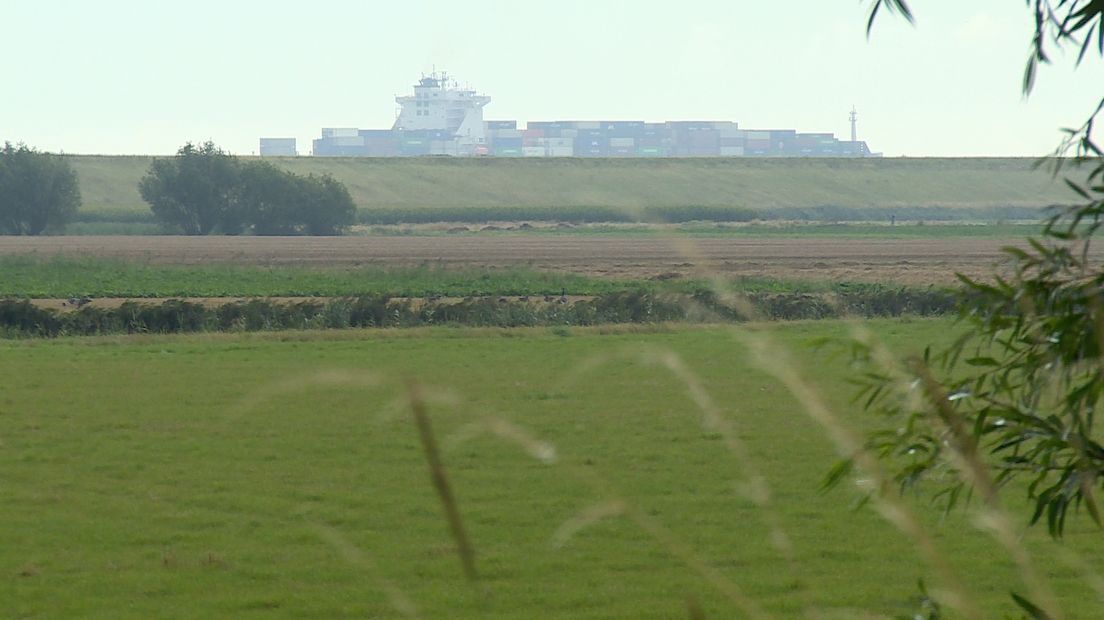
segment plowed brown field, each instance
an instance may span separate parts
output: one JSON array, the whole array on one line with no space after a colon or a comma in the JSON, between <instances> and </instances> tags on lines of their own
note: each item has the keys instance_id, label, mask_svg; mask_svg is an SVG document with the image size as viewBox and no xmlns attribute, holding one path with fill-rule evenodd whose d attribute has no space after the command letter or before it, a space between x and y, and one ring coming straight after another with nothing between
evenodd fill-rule
<instances>
[{"instance_id":1,"label":"plowed brown field","mask_svg":"<svg viewBox=\"0 0 1104 620\"><path fill-rule=\"evenodd\" d=\"M328 265L369 265L524 266L614 277L651 278L713 274L822 280L875 281L915 284L950 282L958 271L974 276L988 275L1001 257L1001 247L1023 240L961 238L937 239L702 238L520 235L491 236L407 237L247 237L117 236L0 237L0 255L75 256L113 257L163 263L191 264L214 263Z\"/></svg>"}]
</instances>

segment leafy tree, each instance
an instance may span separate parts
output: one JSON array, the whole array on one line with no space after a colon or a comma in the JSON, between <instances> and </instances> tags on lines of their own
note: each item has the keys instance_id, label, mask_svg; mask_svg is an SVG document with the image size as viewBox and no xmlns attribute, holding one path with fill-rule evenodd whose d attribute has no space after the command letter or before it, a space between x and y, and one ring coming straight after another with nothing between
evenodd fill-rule
<instances>
[{"instance_id":1,"label":"leafy tree","mask_svg":"<svg viewBox=\"0 0 1104 620\"><path fill-rule=\"evenodd\" d=\"M245 221L251 225L254 233L260 235L336 235L354 222L355 206L345 186L328 175L319 176L311 175L303 177L280 169L268 162L259 161L243 164L239 194L240 206Z\"/></svg>"},{"instance_id":2,"label":"leafy tree","mask_svg":"<svg viewBox=\"0 0 1104 620\"><path fill-rule=\"evenodd\" d=\"M251 224L253 232L258 235L286 235L297 234L297 213L303 200L301 184L297 176L280 169L267 161L255 161L244 164L241 169L240 183L237 194L243 219Z\"/></svg>"},{"instance_id":3,"label":"leafy tree","mask_svg":"<svg viewBox=\"0 0 1104 620\"><path fill-rule=\"evenodd\" d=\"M199 147L187 143L173 158L155 160L139 185L140 193L162 221L181 228L186 234L238 234L249 232L259 235L337 235L354 222L355 206L345 186L328 175L303 177L281 169L268 162L254 161L244 163L208 142Z\"/></svg>"},{"instance_id":4,"label":"leafy tree","mask_svg":"<svg viewBox=\"0 0 1104 620\"><path fill-rule=\"evenodd\" d=\"M59 230L75 215L81 201L77 176L66 159L58 155L39 152L23 145L16 147L6 142L0 153L0 233L18 235L37 235L49 230Z\"/></svg>"},{"instance_id":5,"label":"leafy tree","mask_svg":"<svg viewBox=\"0 0 1104 620\"><path fill-rule=\"evenodd\" d=\"M304 191L302 213L305 234L313 235L336 235L354 223L356 210L355 205L346 187L328 174L317 176L312 174L300 179Z\"/></svg>"},{"instance_id":6,"label":"leafy tree","mask_svg":"<svg viewBox=\"0 0 1104 620\"><path fill-rule=\"evenodd\" d=\"M149 170L139 183L139 191L143 199L149 203L154 214L165 223L179 227L188 235L203 235L218 231L227 234L239 234L244 230L245 222L236 200L240 177L240 166L237 159L223 151L209 141L197 147L190 143L185 144L172 159L155 159Z\"/></svg>"}]
</instances>

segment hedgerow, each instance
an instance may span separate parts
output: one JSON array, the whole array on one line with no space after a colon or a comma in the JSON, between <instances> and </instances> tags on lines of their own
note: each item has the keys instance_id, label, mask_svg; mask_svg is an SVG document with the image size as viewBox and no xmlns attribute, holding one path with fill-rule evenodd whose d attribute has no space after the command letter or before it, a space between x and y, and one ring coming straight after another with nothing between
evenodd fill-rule
<instances>
[{"instance_id":1,"label":"hedgerow","mask_svg":"<svg viewBox=\"0 0 1104 620\"><path fill-rule=\"evenodd\" d=\"M67 312L39 307L29 300L0 300L0 335L7 337L46 337L135 333L168 333L405 327L437 325L515 327L528 326L577 326L620 323L699 322L737 322L751 320L805 320L850 316L879 317L905 315L936 316L955 311L955 296L939 289L917 290L870 285L819 293L747 293L742 304L725 304L710 290L687 294L625 290L572 301L557 297L547 301L500 297L476 297L459 300L412 300L379 295L293 302L281 302L261 298L210 306L177 298L157 304L128 301L113 309L90 306Z\"/></svg>"}]
</instances>

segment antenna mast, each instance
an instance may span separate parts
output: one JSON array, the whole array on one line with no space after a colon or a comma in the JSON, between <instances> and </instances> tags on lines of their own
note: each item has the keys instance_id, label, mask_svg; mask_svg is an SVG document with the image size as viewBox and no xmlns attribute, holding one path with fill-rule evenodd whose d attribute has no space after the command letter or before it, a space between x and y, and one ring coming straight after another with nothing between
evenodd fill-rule
<instances>
[{"instance_id":1,"label":"antenna mast","mask_svg":"<svg viewBox=\"0 0 1104 620\"><path fill-rule=\"evenodd\" d=\"M853 106L849 117L851 125L851 142L857 142L857 117L858 119L856 108Z\"/></svg>"}]
</instances>

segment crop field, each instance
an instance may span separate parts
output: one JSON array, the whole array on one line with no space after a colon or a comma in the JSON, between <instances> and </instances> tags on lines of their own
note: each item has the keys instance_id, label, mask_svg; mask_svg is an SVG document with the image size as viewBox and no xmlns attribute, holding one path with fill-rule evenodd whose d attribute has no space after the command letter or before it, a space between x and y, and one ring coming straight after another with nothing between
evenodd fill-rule
<instances>
[{"instance_id":1,"label":"crop field","mask_svg":"<svg viewBox=\"0 0 1104 620\"><path fill-rule=\"evenodd\" d=\"M360 209L400 209L404 210L470 208L612 208L632 211L648 207L732 206L764 211L789 210L793 218L800 210L831 206L837 209L932 208L975 210L1042 207L1071 202L1076 196L1045 170L1034 168L1034 159L866 159L862 160L725 158L701 159L440 159L301 158L273 158L276 164L298 174L329 173L346 185ZM68 156L80 179L85 211L122 214L147 211L136 186L149 167L152 157Z\"/></svg>"},{"instance_id":2,"label":"crop field","mask_svg":"<svg viewBox=\"0 0 1104 620\"><path fill-rule=\"evenodd\" d=\"M817 490L836 453L825 433L746 348L746 338L768 338L774 356L786 353L848 428L870 423L850 401L851 388L834 349L810 346L821 338L843 338L848 324L820 321L734 329L681 327L500 330L448 329L0 341L0 471L6 472L0 490L0 614L9 617L195 618L202 617L687 618L690 599L710 618L761 617L893 617L914 612L918 578L940 587L909 541L869 508L855 509L855 489ZM1015 612L1007 588L1022 588L1011 558L973 523L971 509L946 515L919 497L911 505L975 600L999 617ZM1104 568L1104 542L1085 518L1077 518L1060 546L1046 540L1043 528L1026 529L1023 540L1071 618L1094 618L1101 604L1083 578ZM467 579L431 479L408 401L410 380L419 385L474 558L473 579ZM911 350L955 336L947 321L894 320L868 324L895 350ZM700 408L703 393L746 446L747 461L726 447L726 434ZM769 485L769 510L744 493L753 467ZM793 545L788 555L770 542L780 531ZM1013 492L1008 509L1027 518Z\"/></svg>"},{"instance_id":3,"label":"crop field","mask_svg":"<svg viewBox=\"0 0 1104 620\"><path fill-rule=\"evenodd\" d=\"M315 266L236 264L181 265L96 258L60 258L46 259L24 256L0 257L0 298L62 299L70 297L118 298L325 297L381 295L413 298L427 296L539 295L552 294L588 295L626 289L658 290L665 287L663 282L636 281L595 278L572 274L511 267L478 270L469 268L448 269L431 266L391 268L349 265Z\"/></svg>"},{"instance_id":4,"label":"crop field","mask_svg":"<svg viewBox=\"0 0 1104 620\"><path fill-rule=\"evenodd\" d=\"M978 278L991 274L1006 245L1022 243L1022 239L955 237L909 238L767 237L703 237L611 235L561 235L502 234L496 235L341 237L202 237L82 236L76 237L0 238L0 256L63 257L92 257L165 264L226 264L252 265L416 267L433 266L465 269L494 267L566 272L585 276L629 280L696 278L710 276L783 280L887 282L915 285L954 283L956 271Z\"/></svg>"}]
</instances>

